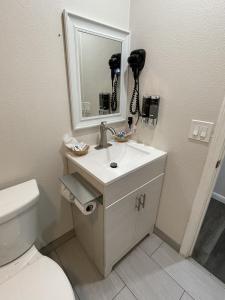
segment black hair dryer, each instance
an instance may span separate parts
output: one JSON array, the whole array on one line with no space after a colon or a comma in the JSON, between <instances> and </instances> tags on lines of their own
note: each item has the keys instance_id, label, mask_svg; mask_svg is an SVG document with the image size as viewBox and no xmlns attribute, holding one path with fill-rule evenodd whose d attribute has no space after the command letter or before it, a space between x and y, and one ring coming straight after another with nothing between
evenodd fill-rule
<instances>
[{"instance_id":1,"label":"black hair dryer","mask_svg":"<svg viewBox=\"0 0 225 300\"><path fill-rule=\"evenodd\" d=\"M139 79L140 73L142 70L145 64L146 52L144 49L139 49L131 52L129 57L128 58L128 63L132 70L134 79L134 86L132 96L130 103L130 112L132 115L136 115L134 114L138 113L138 118L141 114L140 110L139 95Z\"/></svg>"},{"instance_id":2,"label":"black hair dryer","mask_svg":"<svg viewBox=\"0 0 225 300\"><path fill-rule=\"evenodd\" d=\"M119 54L113 54L109 60L109 66L111 70L111 79L113 80L115 75L120 75L121 61L121 53L117 53Z\"/></svg>"},{"instance_id":3,"label":"black hair dryer","mask_svg":"<svg viewBox=\"0 0 225 300\"><path fill-rule=\"evenodd\" d=\"M143 49L139 49L131 52L129 57L128 58L128 63L132 70L134 78L134 80L137 80L140 74L140 73L144 66L145 62L146 55L146 51Z\"/></svg>"},{"instance_id":4,"label":"black hair dryer","mask_svg":"<svg viewBox=\"0 0 225 300\"><path fill-rule=\"evenodd\" d=\"M113 112L117 110L118 102L117 98L118 83L121 70L121 53L116 53L118 54L113 54L109 60L109 66L111 70L112 91L111 105L111 109Z\"/></svg>"}]
</instances>

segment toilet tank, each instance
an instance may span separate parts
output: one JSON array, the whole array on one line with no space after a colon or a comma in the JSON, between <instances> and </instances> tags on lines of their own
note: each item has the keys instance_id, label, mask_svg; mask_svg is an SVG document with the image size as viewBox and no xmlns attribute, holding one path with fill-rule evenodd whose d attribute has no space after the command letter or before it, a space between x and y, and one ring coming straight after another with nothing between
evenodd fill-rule
<instances>
[{"instance_id":1,"label":"toilet tank","mask_svg":"<svg viewBox=\"0 0 225 300\"><path fill-rule=\"evenodd\" d=\"M39 192L36 180L31 180L20 184L0 191L0 266L8 263L14 260L26 252L35 242L37 234L37 204L39 197Z\"/></svg>"}]
</instances>

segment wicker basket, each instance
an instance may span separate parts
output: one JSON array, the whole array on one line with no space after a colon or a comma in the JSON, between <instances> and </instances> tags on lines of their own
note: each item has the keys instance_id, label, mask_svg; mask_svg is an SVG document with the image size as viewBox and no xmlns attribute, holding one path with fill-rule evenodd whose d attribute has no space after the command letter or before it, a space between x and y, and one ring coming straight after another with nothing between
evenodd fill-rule
<instances>
[{"instance_id":1,"label":"wicker basket","mask_svg":"<svg viewBox=\"0 0 225 300\"><path fill-rule=\"evenodd\" d=\"M126 136L120 137L116 135L113 136L114 140L118 142L122 142L120 143L125 142L127 142L131 136L133 134L127 134Z\"/></svg>"},{"instance_id":2,"label":"wicker basket","mask_svg":"<svg viewBox=\"0 0 225 300\"><path fill-rule=\"evenodd\" d=\"M87 154L89 149L89 145L87 145L84 150L77 151L77 150L74 151L70 149L68 149L70 154L77 156L82 156Z\"/></svg>"}]
</instances>

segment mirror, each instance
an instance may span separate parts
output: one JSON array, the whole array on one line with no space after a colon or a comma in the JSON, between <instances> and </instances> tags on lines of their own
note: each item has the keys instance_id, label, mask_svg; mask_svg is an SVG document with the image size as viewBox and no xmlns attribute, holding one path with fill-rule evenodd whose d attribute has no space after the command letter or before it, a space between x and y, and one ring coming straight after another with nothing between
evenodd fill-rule
<instances>
[{"instance_id":1,"label":"mirror","mask_svg":"<svg viewBox=\"0 0 225 300\"><path fill-rule=\"evenodd\" d=\"M121 56L122 48L122 43L118 41L88 33L79 31L79 49L80 71L81 92L82 112L82 117L87 117L107 114L119 112L120 90L120 74L121 64L120 59L115 71L110 69L109 61L113 55ZM117 72L117 74L113 75Z\"/></svg>"},{"instance_id":2,"label":"mirror","mask_svg":"<svg viewBox=\"0 0 225 300\"><path fill-rule=\"evenodd\" d=\"M127 58L129 54L129 33L125 31L84 18L65 11L64 10L65 31L66 35L67 63L69 82L71 110L73 129L77 129L95 126L99 125L103 121L110 123L125 121L126 117L127 89Z\"/></svg>"}]
</instances>

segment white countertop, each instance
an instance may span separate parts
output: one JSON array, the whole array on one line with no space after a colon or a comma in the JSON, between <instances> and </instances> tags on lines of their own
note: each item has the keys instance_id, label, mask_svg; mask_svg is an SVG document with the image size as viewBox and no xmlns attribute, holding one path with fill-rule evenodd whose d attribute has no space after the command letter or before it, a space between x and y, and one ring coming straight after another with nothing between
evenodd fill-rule
<instances>
[{"instance_id":1,"label":"white countertop","mask_svg":"<svg viewBox=\"0 0 225 300\"><path fill-rule=\"evenodd\" d=\"M167 153L158 149L131 141L124 143L119 143L114 141L110 141L112 146L104 149L98 150L94 149L96 145L91 146L87 155L81 156L76 156L66 152L65 156L73 163L85 171L92 176L97 180L104 185L107 185L148 164L155 160L167 155ZM114 169L110 167L110 162L117 162L118 167Z\"/></svg>"}]
</instances>

